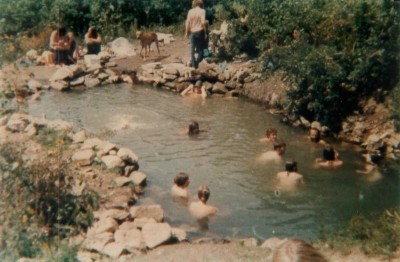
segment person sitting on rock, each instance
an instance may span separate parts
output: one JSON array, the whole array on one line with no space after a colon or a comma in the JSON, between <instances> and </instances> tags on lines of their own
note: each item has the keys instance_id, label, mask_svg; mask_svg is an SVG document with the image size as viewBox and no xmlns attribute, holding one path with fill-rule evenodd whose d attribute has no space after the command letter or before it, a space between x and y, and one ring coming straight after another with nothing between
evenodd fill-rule
<instances>
[{"instance_id":1,"label":"person sitting on rock","mask_svg":"<svg viewBox=\"0 0 400 262\"><path fill-rule=\"evenodd\" d=\"M265 142L276 143L277 141L277 129L273 128L268 128L266 131L266 136L260 139L260 142Z\"/></svg>"},{"instance_id":2,"label":"person sitting on rock","mask_svg":"<svg viewBox=\"0 0 400 262\"><path fill-rule=\"evenodd\" d=\"M318 158L316 159L316 163L318 166L325 167L337 167L342 165L343 163L343 161L339 159L339 155L338 153L332 146L328 145L323 149L323 154L322 152L323 158L321 159L322 158Z\"/></svg>"},{"instance_id":3,"label":"person sitting on rock","mask_svg":"<svg viewBox=\"0 0 400 262\"><path fill-rule=\"evenodd\" d=\"M265 162L273 161L277 162L281 161L282 157L285 152L286 148L286 144L282 142L278 143L274 143L274 147L273 145L274 150L263 153L258 159L258 161Z\"/></svg>"},{"instance_id":4,"label":"person sitting on rock","mask_svg":"<svg viewBox=\"0 0 400 262\"><path fill-rule=\"evenodd\" d=\"M207 206L207 202L210 196L210 191L208 187L206 186L200 186L198 190L198 196L199 200L197 201L191 202L190 207L189 205L189 210L192 216L199 220L202 220L203 222L207 222L208 217L216 215L218 211L214 206L208 205Z\"/></svg>"},{"instance_id":5,"label":"person sitting on rock","mask_svg":"<svg viewBox=\"0 0 400 262\"><path fill-rule=\"evenodd\" d=\"M61 26L56 30L55 30L51 33L50 40L50 47L52 51L54 54L54 60L55 64L64 64L68 65L72 62L68 59L70 47L70 40L65 27Z\"/></svg>"},{"instance_id":6,"label":"person sitting on rock","mask_svg":"<svg viewBox=\"0 0 400 262\"><path fill-rule=\"evenodd\" d=\"M323 145L327 145L327 143L323 140L321 138L321 133L319 129L313 127L309 130L309 134L308 138L311 142Z\"/></svg>"},{"instance_id":7,"label":"person sitting on rock","mask_svg":"<svg viewBox=\"0 0 400 262\"><path fill-rule=\"evenodd\" d=\"M383 158L379 151L375 151L362 155L366 158L365 169L363 170L356 170L357 173L364 174L367 180L372 182L375 181L379 180L382 176L382 175L379 170L378 164Z\"/></svg>"},{"instance_id":8,"label":"person sitting on rock","mask_svg":"<svg viewBox=\"0 0 400 262\"><path fill-rule=\"evenodd\" d=\"M182 96L199 96L203 98L205 98L209 95L208 94L203 84L202 81L198 80L200 81L196 81L195 85L191 84L184 90L181 93Z\"/></svg>"},{"instance_id":9,"label":"person sitting on rock","mask_svg":"<svg viewBox=\"0 0 400 262\"><path fill-rule=\"evenodd\" d=\"M101 50L101 46L102 40L101 36L97 31L97 30L94 26L90 26L92 27L89 27L88 32L86 33L84 38L86 46L87 46L87 54L92 54L97 55Z\"/></svg>"},{"instance_id":10,"label":"person sitting on rock","mask_svg":"<svg viewBox=\"0 0 400 262\"><path fill-rule=\"evenodd\" d=\"M174 179L174 184L171 190L172 195L174 199L184 200L187 201L189 197L189 192L187 188L188 188L189 184L190 183L188 174L181 172L177 174Z\"/></svg>"},{"instance_id":11,"label":"person sitting on rock","mask_svg":"<svg viewBox=\"0 0 400 262\"><path fill-rule=\"evenodd\" d=\"M277 175L277 183L279 188L286 189L293 189L302 184L304 184L303 176L301 174L297 173L298 169L297 168L297 162L292 160L290 160L286 162L285 167L285 171L279 172Z\"/></svg>"},{"instance_id":12,"label":"person sitting on rock","mask_svg":"<svg viewBox=\"0 0 400 262\"><path fill-rule=\"evenodd\" d=\"M293 261L300 262L328 262L314 247L303 240L297 239L288 239L280 244L276 250L275 250L273 255L272 262L295 262Z\"/></svg>"}]
</instances>

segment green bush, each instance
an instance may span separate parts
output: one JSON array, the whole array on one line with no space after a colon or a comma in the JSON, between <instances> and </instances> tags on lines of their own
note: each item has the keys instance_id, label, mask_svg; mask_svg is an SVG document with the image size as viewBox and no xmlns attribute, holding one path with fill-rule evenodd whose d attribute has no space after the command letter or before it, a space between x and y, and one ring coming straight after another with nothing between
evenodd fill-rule
<instances>
[{"instance_id":1,"label":"green bush","mask_svg":"<svg viewBox=\"0 0 400 262\"><path fill-rule=\"evenodd\" d=\"M341 229L337 230L329 237L328 241L331 247L344 250L357 246L361 248L361 250L367 254L381 254L391 256L396 250L400 241L400 211L397 209L385 210L382 214L378 215L377 214L373 215L369 218L359 215L353 217L347 226Z\"/></svg>"},{"instance_id":2,"label":"green bush","mask_svg":"<svg viewBox=\"0 0 400 262\"><path fill-rule=\"evenodd\" d=\"M57 249L61 239L77 234L83 229L87 229L93 221L93 210L97 209L97 195L86 188L81 193L73 193L72 189L77 178L73 172L62 159L61 151L45 162L40 162L27 166L19 156L22 152L17 151L7 144L0 149L0 165L2 174L0 202L0 219L3 233L0 243L0 260L13 257L34 257L41 256L45 250L51 247Z\"/></svg>"},{"instance_id":3,"label":"green bush","mask_svg":"<svg viewBox=\"0 0 400 262\"><path fill-rule=\"evenodd\" d=\"M244 36L249 40L255 41L264 66L264 72L268 73L279 69L285 71L294 84L288 95L291 101L290 106L290 113L302 115L311 120L317 120L328 126L334 131L339 131L341 120L357 109L359 100L373 95L378 101L382 99L382 92L376 91L391 91L399 81L399 46L400 42L399 31L399 6L397 2L392 0L378 1L369 1L363 0L345 1L309 0L305 1L247 0L246 4L248 16L247 27L251 30L246 35L240 27L232 27L234 36ZM246 42L238 38L239 43Z\"/></svg>"}]
</instances>

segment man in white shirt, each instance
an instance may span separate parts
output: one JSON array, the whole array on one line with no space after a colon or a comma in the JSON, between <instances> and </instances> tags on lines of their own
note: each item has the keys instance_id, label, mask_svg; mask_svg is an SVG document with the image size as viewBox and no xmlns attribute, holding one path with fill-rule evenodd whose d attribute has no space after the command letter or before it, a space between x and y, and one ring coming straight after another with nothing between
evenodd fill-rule
<instances>
[{"instance_id":1,"label":"man in white shirt","mask_svg":"<svg viewBox=\"0 0 400 262\"><path fill-rule=\"evenodd\" d=\"M206 31L205 33L206 22L205 18L206 14L205 10L203 8L203 0L194 0L192 4L193 9L189 10L186 22L185 33L186 38L189 38L190 33L191 53L191 63L194 68L198 68L199 63L203 60L203 51L205 48L205 43ZM195 55L195 51L197 51L198 55L196 59Z\"/></svg>"}]
</instances>

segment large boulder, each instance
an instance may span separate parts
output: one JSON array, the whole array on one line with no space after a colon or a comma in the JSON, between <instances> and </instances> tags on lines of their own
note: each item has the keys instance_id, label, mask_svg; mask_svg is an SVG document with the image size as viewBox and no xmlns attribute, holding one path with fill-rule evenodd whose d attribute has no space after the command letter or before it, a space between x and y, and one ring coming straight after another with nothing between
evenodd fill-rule
<instances>
[{"instance_id":1,"label":"large boulder","mask_svg":"<svg viewBox=\"0 0 400 262\"><path fill-rule=\"evenodd\" d=\"M125 249L131 252L135 249L139 249L142 247L141 244L142 240L141 231L135 228L131 228L127 229L120 229L116 231L114 235L116 243L123 245L124 249Z\"/></svg>"},{"instance_id":2,"label":"large boulder","mask_svg":"<svg viewBox=\"0 0 400 262\"><path fill-rule=\"evenodd\" d=\"M104 233L89 235L83 243L82 245L84 249L100 252L103 250L106 245L106 244L111 243L114 239L114 234L110 232L102 232Z\"/></svg>"},{"instance_id":3,"label":"large boulder","mask_svg":"<svg viewBox=\"0 0 400 262\"><path fill-rule=\"evenodd\" d=\"M95 152L91 149L85 149L87 150L82 150L75 153L74 154L72 157L72 161L76 162L78 166L87 166L91 165L95 157Z\"/></svg>"},{"instance_id":4,"label":"large boulder","mask_svg":"<svg viewBox=\"0 0 400 262\"><path fill-rule=\"evenodd\" d=\"M124 165L124 161L123 163L122 159L117 156L113 155L106 155L101 158L102 162L105 164L108 169L118 168L119 167L123 167Z\"/></svg>"},{"instance_id":5,"label":"large boulder","mask_svg":"<svg viewBox=\"0 0 400 262\"><path fill-rule=\"evenodd\" d=\"M163 221L164 215L164 211L161 207L160 205L149 205L145 206L135 206L133 207L129 210L132 218L152 218L159 222Z\"/></svg>"},{"instance_id":6,"label":"large boulder","mask_svg":"<svg viewBox=\"0 0 400 262\"><path fill-rule=\"evenodd\" d=\"M142 229L142 237L143 241L147 247L151 249L164 243L170 240L172 234L170 225L166 223L149 223L145 225L144 225Z\"/></svg>"},{"instance_id":7,"label":"large boulder","mask_svg":"<svg viewBox=\"0 0 400 262\"><path fill-rule=\"evenodd\" d=\"M117 56L134 56L137 54L136 53L134 45L129 42L126 38L121 37L116 39L109 45L111 45L111 49L113 53Z\"/></svg>"}]
</instances>

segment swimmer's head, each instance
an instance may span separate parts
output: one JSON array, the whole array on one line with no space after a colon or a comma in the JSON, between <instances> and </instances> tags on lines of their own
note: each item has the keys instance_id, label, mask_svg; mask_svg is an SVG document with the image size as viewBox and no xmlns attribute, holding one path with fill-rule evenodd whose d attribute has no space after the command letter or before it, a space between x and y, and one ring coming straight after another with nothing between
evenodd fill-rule
<instances>
[{"instance_id":1,"label":"swimmer's head","mask_svg":"<svg viewBox=\"0 0 400 262\"><path fill-rule=\"evenodd\" d=\"M201 202L206 203L208 200L210 195L210 191L208 187L206 186L200 186L198 190L198 197Z\"/></svg>"},{"instance_id":2,"label":"swimmer's head","mask_svg":"<svg viewBox=\"0 0 400 262\"><path fill-rule=\"evenodd\" d=\"M335 159L335 152L332 146L327 146L329 147L324 148L323 153L323 159L326 161L334 161Z\"/></svg>"},{"instance_id":3,"label":"swimmer's head","mask_svg":"<svg viewBox=\"0 0 400 262\"><path fill-rule=\"evenodd\" d=\"M318 143L321 139L321 137L320 130L316 128L311 128L309 134L310 140L313 142Z\"/></svg>"},{"instance_id":4,"label":"swimmer's head","mask_svg":"<svg viewBox=\"0 0 400 262\"><path fill-rule=\"evenodd\" d=\"M193 122L189 125L188 130L188 134L191 135L198 134L200 132L199 127L199 126L198 122L194 121L191 121Z\"/></svg>"},{"instance_id":5,"label":"swimmer's head","mask_svg":"<svg viewBox=\"0 0 400 262\"><path fill-rule=\"evenodd\" d=\"M275 142L277 138L277 130L274 128L268 128L266 131L266 135L269 140L273 142Z\"/></svg>"},{"instance_id":6,"label":"swimmer's head","mask_svg":"<svg viewBox=\"0 0 400 262\"><path fill-rule=\"evenodd\" d=\"M177 174L174 179L174 183L179 187L183 187L187 186L189 182L189 178L188 174L184 173L185 172L181 172Z\"/></svg>"},{"instance_id":7,"label":"swimmer's head","mask_svg":"<svg viewBox=\"0 0 400 262\"><path fill-rule=\"evenodd\" d=\"M285 170L288 172L297 172L297 162L292 160L288 160L287 162L286 160L285 166Z\"/></svg>"},{"instance_id":8,"label":"swimmer's head","mask_svg":"<svg viewBox=\"0 0 400 262\"><path fill-rule=\"evenodd\" d=\"M286 144L282 142L280 143L274 143L274 151L276 151L279 155L283 155L285 151L286 147Z\"/></svg>"}]
</instances>

